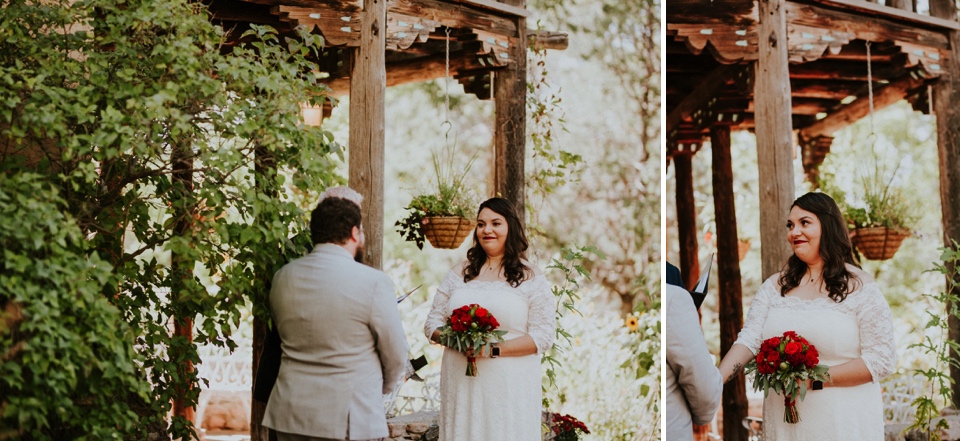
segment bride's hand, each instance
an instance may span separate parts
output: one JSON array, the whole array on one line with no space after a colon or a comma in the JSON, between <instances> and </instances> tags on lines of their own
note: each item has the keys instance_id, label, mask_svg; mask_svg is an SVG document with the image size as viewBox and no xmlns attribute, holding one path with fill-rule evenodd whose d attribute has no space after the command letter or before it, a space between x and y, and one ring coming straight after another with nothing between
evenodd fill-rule
<instances>
[{"instance_id":1,"label":"bride's hand","mask_svg":"<svg viewBox=\"0 0 960 441\"><path fill-rule=\"evenodd\" d=\"M486 345L481 346L480 350L476 351L472 348L467 349L464 353L465 356L469 357L482 358L486 358L488 355L488 345L484 344Z\"/></svg>"}]
</instances>

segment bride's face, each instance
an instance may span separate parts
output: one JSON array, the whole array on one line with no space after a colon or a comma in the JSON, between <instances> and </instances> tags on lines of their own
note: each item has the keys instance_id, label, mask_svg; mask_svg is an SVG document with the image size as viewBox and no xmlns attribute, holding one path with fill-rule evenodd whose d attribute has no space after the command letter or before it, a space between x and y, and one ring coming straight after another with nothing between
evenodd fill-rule
<instances>
[{"instance_id":1,"label":"bride's face","mask_svg":"<svg viewBox=\"0 0 960 441\"><path fill-rule=\"evenodd\" d=\"M809 265L820 261L820 241L822 234L822 228L819 219L816 215L795 205L791 210L786 225L788 234L787 238L794 252L798 258Z\"/></svg>"},{"instance_id":2,"label":"bride's face","mask_svg":"<svg viewBox=\"0 0 960 441\"><path fill-rule=\"evenodd\" d=\"M478 241L488 256L498 256L503 254L508 233L508 227L506 219L503 216L488 208L485 208L480 211L477 221L476 236Z\"/></svg>"}]
</instances>

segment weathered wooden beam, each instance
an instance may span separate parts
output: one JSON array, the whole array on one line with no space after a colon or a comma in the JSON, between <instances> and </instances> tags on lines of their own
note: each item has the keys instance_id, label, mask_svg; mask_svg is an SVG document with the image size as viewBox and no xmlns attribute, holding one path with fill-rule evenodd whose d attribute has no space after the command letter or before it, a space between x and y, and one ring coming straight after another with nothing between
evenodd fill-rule
<instances>
[{"instance_id":1,"label":"weathered wooden beam","mask_svg":"<svg viewBox=\"0 0 960 441\"><path fill-rule=\"evenodd\" d=\"M564 50L568 48L569 44L569 39L568 34L560 32L540 30L529 31L528 36L528 47L539 49Z\"/></svg>"},{"instance_id":2,"label":"weathered wooden beam","mask_svg":"<svg viewBox=\"0 0 960 441\"><path fill-rule=\"evenodd\" d=\"M848 10L906 23L915 26L920 26L931 29L960 30L960 24L956 20L945 19L930 15L924 15L918 14L912 11L912 5L908 8L899 9L895 7L881 5L860 0L812 0L813 2L831 6L838 7ZM893 0L894 3L899 0Z\"/></svg>"},{"instance_id":3,"label":"weathered wooden beam","mask_svg":"<svg viewBox=\"0 0 960 441\"><path fill-rule=\"evenodd\" d=\"M949 26L934 26L930 27L916 26L916 23L896 19L896 14L905 12L897 9L854 0L850 2L882 9L882 13L863 14L849 8L845 10L832 9L816 4L787 2L787 21L793 25L822 26L826 23L838 32L852 33L857 39L876 42L885 41L904 41L946 50L948 43L944 31L959 26L955 21ZM817 2L825 5L835 3L847 3L847 1L825 1L817 0ZM922 19L932 19L932 17L910 13Z\"/></svg>"},{"instance_id":4,"label":"weathered wooden beam","mask_svg":"<svg viewBox=\"0 0 960 441\"><path fill-rule=\"evenodd\" d=\"M443 26L454 28L468 28L486 31L509 37L518 37L517 27L514 20L489 13L484 10L462 4L456 4L439 0L391 0L389 6L389 13L397 12L420 17L437 21Z\"/></svg>"},{"instance_id":5,"label":"weathered wooden beam","mask_svg":"<svg viewBox=\"0 0 960 441\"><path fill-rule=\"evenodd\" d=\"M952 30L949 35L952 47L946 58L944 73L934 87L934 110L937 120L937 142L938 148L943 237L944 246L950 248L956 243L960 243L960 167L956 166L960 163L960 109L957 105L960 100L960 31ZM932 16L951 21L957 20L957 7L953 0L930 0L930 12ZM960 356L952 346L949 357L954 361L950 365L950 376L952 380L952 404L954 408L960 408L960 367L956 363ZM948 301L946 308L948 319L948 338L952 341L960 341L960 318L950 313L957 305ZM947 263L946 288L952 296L960 296L960 278L953 264Z\"/></svg>"},{"instance_id":6,"label":"weathered wooden beam","mask_svg":"<svg viewBox=\"0 0 960 441\"><path fill-rule=\"evenodd\" d=\"M731 147L731 129L728 125L718 124L710 127L713 177L713 194L716 223L719 316L720 330L720 353L722 358L729 351L743 326L743 309L741 275L739 263L739 243L737 229ZM740 422L743 418L738 416L747 412L746 386L745 378L738 375L724 386L723 397L727 405L725 409L723 423L723 438L731 440L747 439L746 429Z\"/></svg>"},{"instance_id":7,"label":"weathered wooden beam","mask_svg":"<svg viewBox=\"0 0 960 441\"><path fill-rule=\"evenodd\" d=\"M365 197L361 208L366 239L363 259L366 264L378 269L382 267L382 256L384 221L385 125L385 27L382 21L386 13L386 0L363 0L363 10L360 17L362 23L360 44L351 60L352 64L349 130L349 185Z\"/></svg>"},{"instance_id":8,"label":"weathered wooden beam","mask_svg":"<svg viewBox=\"0 0 960 441\"><path fill-rule=\"evenodd\" d=\"M453 0L454 2L473 6L494 12L504 16L511 16L524 18L529 16L529 11L522 7L518 7L504 2L489 0Z\"/></svg>"},{"instance_id":9,"label":"weathered wooden beam","mask_svg":"<svg viewBox=\"0 0 960 441\"><path fill-rule=\"evenodd\" d=\"M415 82L425 81L445 77L446 71L445 54L400 61L386 65L386 86L388 87ZM453 52L450 58L450 68L451 74L466 68L478 68L479 64L468 62L472 59L461 52ZM351 79L347 77L330 78L326 83L332 90L332 96L343 96L350 93Z\"/></svg>"},{"instance_id":10,"label":"weathered wooden beam","mask_svg":"<svg viewBox=\"0 0 960 441\"><path fill-rule=\"evenodd\" d=\"M695 112L700 109L704 109L709 103L726 84L734 79L736 75L740 74L743 68L736 65L721 65L709 73L707 75L694 90L689 93L685 98L670 111L666 119L666 126L665 133L671 133L677 128L681 121L688 119Z\"/></svg>"},{"instance_id":11,"label":"weathered wooden beam","mask_svg":"<svg viewBox=\"0 0 960 441\"><path fill-rule=\"evenodd\" d=\"M526 108L526 45L514 44L509 47L509 58L513 61L510 65L494 74L495 125L494 144L495 158L494 165L494 193L512 202L521 220L525 222L525 162L526 152L525 148ZM527 41L525 19L517 19L515 23L518 41ZM503 3L521 8L525 6L525 0L504 0Z\"/></svg>"},{"instance_id":12,"label":"weathered wooden beam","mask_svg":"<svg viewBox=\"0 0 960 441\"><path fill-rule=\"evenodd\" d=\"M841 129L850 125L868 115L871 109L869 96L862 96L808 127L800 131L800 139L805 140L813 139L822 136L831 136ZM876 88L874 93L873 102L874 111L880 110L905 98L909 91L922 86L925 80L915 78L911 75L882 87Z\"/></svg>"},{"instance_id":13,"label":"weathered wooden beam","mask_svg":"<svg viewBox=\"0 0 960 441\"><path fill-rule=\"evenodd\" d=\"M786 38L786 0L760 1L759 52L755 78L756 136L758 150L761 246L763 280L777 272L791 252L787 242L782 239L782 227L786 211L794 197L792 153L793 142L791 121L791 97L787 51L787 45L782 44ZM747 415L739 415L740 420Z\"/></svg>"}]
</instances>

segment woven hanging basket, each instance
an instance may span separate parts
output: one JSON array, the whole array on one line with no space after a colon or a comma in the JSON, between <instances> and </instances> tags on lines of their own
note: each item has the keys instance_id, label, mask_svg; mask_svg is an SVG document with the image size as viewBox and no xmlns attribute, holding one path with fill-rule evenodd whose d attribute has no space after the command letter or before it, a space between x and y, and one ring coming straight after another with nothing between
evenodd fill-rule
<instances>
[{"instance_id":1,"label":"woven hanging basket","mask_svg":"<svg viewBox=\"0 0 960 441\"><path fill-rule=\"evenodd\" d=\"M872 227L868 228L856 228L851 234L851 240L864 257L870 260L886 260L892 258L895 253L900 247L903 240L911 235L909 231L904 229L893 229L885 227Z\"/></svg>"},{"instance_id":2,"label":"woven hanging basket","mask_svg":"<svg viewBox=\"0 0 960 441\"><path fill-rule=\"evenodd\" d=\"M424 235L434 248L445 249L457 249L463 242L473 231L473 224L469 219L457 216L431 216L423 218Z\"/></svg>"}]
</instances>

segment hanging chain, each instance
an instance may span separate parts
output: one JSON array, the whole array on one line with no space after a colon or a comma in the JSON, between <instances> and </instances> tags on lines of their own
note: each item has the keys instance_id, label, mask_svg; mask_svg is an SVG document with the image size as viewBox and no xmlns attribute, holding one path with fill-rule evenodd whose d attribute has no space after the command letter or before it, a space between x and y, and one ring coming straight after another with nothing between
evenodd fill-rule
<instances>
[{"instance_id":1,"label":"hanging chain","mask_svg":"<svg viewBox=\"0 0 960 441\"><path fill-rule=\"evenodd\" d=\"M449 119L450 102L449 95L450 60L450 36L451 28L446 26L445 32L446 36L445 43L445 67L444 90L444 96L445 100L444 109L444 120L440 127L447 126L445 134L445 141L446 145L449 145L449 134L452 128L452 123Z\"/></svg>"},{"instance_id":2,"label":"hanging chain","mask_svg":"<svg viewBox=\"0 0 960 441\"><path fill-rule=\"evenodd\" d=\"M871 42L867 40L866 45L867 68L868 80L869 111L870 119L870 136L876 136L874 125L874 103L872 74L871 51Z\"/></svg>"}]
</instances>

